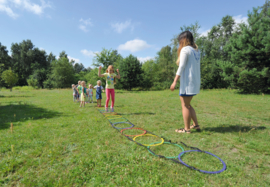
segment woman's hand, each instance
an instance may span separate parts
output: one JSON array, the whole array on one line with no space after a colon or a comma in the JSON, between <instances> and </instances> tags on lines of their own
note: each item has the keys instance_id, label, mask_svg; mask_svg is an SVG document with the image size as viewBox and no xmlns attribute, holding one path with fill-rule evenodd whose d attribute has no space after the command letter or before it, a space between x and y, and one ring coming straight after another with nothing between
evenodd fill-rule
<instances>
[{"instance_id":1,"label":"woman's hand","mask_svg":"<svg viewBox=\"0 0 270 187\"><path fill-rule=\"evenodd\" d=\"M177 83L173 82L170 88L172 92L173 91L174 91L176 84Z\"/></svg>"},{"instance_id":2,"label":"woman's hand","mask_svg":"<svg viewBox=\"0 0 270 187\"><path fill-rule=\"evenodd\" d=\"M119 75L119 69L116 70Z\"/></svg>"},{"instance_id":3,"label":"woman's hand","mask_svg":"<svg viewBox=\"0 0 270 187\"><path fill-rule=\"evenodd\" d=\"M103 69L102 68L102 66L99 66L99 70Z\"/></svg>"},{"instance_id":4,"label":"woman's hand","mask_svg":"<svg viewBox=\"0 0 270 187\"><path fill-rule=\"evenodd\" d=\"M176 75L174 81L171 86L170 88L172 92L173 90L174 92L175 87L177 82L180 77L179 75Z\"/></svg>"}]
</instances>

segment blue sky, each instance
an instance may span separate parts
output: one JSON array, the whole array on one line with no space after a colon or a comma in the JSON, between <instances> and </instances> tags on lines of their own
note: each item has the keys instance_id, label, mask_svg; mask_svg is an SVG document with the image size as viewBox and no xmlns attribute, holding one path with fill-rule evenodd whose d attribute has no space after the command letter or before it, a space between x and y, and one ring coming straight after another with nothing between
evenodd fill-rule
<instances>
[{"instance_id":1,"label":"blue sky","mask_svg":"<svg viewBox=\"0 0 270 187\"><path fill-rule=\"evenodd\" d=\"M10 52L11 43L19 43L23 40L30 39L36 47L43 49L48 53L52 52L57 57L61 51L65 50L69 57L82 64L86 67L92 67L92 60L96 52L100 52L102 48L111 49L117 49L120 54L125 57L131 54L137 57L142 61L155 57L157 52L163 47L171 43L171 39L175 34L179 34L181 26L193 24L198 21L201 26L200 33L205 34L213 26L221 22L222 17L229 15L233 16L236 22L246 21L248 12L254 7L262 6L266 0L195 0L191 1L175 0L86 0L59 0L55 1L41 0L0 0L0 42L7 47Z\"/></svg>"}]
</instances>

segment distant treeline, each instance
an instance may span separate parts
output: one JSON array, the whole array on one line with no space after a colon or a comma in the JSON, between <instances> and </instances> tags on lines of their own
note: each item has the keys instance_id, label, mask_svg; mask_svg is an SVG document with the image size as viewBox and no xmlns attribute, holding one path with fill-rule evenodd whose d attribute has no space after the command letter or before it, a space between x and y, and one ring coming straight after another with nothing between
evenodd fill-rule
<instances>
[{"instance_id":1,"label":"distant treeline","mask_svg":"<svg viewBox=\"0 0 270 187\"><path fill-rule=\"evenodd\" d=\"M131 55L125 58L120 55L117 50L108 49L104 49L94 57L93 65L95 69L87 68L80 64L68 59L65 51L61 52L58 59L53 53L48 54L43 50L34 47L33 43L29 40L25 40L20 43L11 44L11 56L9 56L6 47L0 44L0 86L7 87L29 85L40 88L65 88L70 86L80 80L84 80L88 83L95 84L98 79L98 68L101 64L103 73L110 64L120 71L121 79L117 81L116 88L125 89L129 90L133 88L157 90L169 88L173 80L178 67L175 63L177 58L177 51L178 45L177 36L183 31L188 30L192 32L196 42L201 52L201 88L211 89L214 88L233 88L245 93L270 93L270 2L267 0L264 5L253 9L248 15L248 24L242 23L236 24L232 16L228 15L222 18L221 23L213 26L207 36L203 36L198 33L200 26L197 22L188 26L184 26L180 27L180 32L171 39L171 43L164 47L159 51L154 59L141 63L135 56ZM15 75L13 82L7 79Z\"/></svg>"}]
</instances>

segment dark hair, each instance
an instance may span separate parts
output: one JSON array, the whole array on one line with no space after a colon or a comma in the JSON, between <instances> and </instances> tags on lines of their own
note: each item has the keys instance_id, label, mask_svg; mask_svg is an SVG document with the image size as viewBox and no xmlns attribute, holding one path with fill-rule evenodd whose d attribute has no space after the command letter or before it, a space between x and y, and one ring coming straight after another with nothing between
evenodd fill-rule
<instances>
[{"instance_id":1,"label":"dark hair","mask_svg":"<svg viewBox=\"0 0 270 187\"><path fill-rule=\"evenodd\" d=\"M181 40L184 39L185 39L189 41L189 45L192 45L193 47L194 43L194 39L192 33L189 31L185 31L181 33L178 37L179 44Z\"/></svg>"},{"instance_id":2,"label":"dark hair","mask_svg":"<svg viewBox=\"0 0 270 187\"><path fill-rule=\"evenodd\" d=\"M189 31L185 31L183 32L178 36L179 46L178 51L177 49L178 58L176 62L177 65L179 65L180 55L180 53L183 47L188 46L188 45L194 47L192 48L196 49L198 48L194 41L194 39L192 33Z\"/></svg>"}]
</instances>

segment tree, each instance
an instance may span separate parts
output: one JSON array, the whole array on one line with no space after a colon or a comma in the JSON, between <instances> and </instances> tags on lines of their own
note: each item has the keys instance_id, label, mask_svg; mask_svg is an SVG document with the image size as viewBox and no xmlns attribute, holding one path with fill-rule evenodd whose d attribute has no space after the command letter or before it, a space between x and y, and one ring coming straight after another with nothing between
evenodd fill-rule
<instances>
[{"instance_id":1,"label":"tree","mask_svg":"<svg viewBox=\"0 0 270 187\"><path fill-rule=\"evenodd\" d=\"M98 68L95 68L93 69L85 75L85 79L87 82L88 83L93 84L94 86L98 83L96 82L101 78L99 77L98 76Z\"/></svg>"},{"instance_id":2,"label":"tree","mask_svg":"<svg viewBox=\"0 0 270 187\"><path fill-rule=\"evenodd\" d=\"M142 69L142 65L136 57L132 55L129 55L129 56L125 58L120 62L119 67L121 78L119 81L121 84L122 88L130 90L133 88L141 86L141 83L143 79L142 74L143 73Z\"/></svg>"},{"instance_id":3,"label":"tree","mask_svg":"<svg viewBox=\"0 0 270 187\"><path fill-rule=\"evenodd\" d=\"M7 70L10 66L11 68L11 58L8 54L8 49L7 51L6 46L1 45L1 42L0 44L0 73L1 75L2 71ZM0 78L0 86L3 86L5 84L4 81L3 82Z\"/></svg>"},{"instance_id":4,"label":"tree","mask_svg":"<svg viewBox=\"0 0 270 187\"><path fill-rule=\"evenodd\" d=\"M156 62L152 59L150 60L148 60L142 64L143 76L143 82L142 86L147 89L151 88L154 84L154 83L159 81L159 77L157 72L159 71L159 68Z\"/></svg>"},{"instance_id":5,"label":"tree","mask_svg":"<svg viewBox=\"0 0 270 187\"><path fill-rule=\"evenodd\" d=\"M268 12L264 11L259 12L260 9L264 10L263 7L255 8L254 7L253 12L248 12L248 25L241 25L242 33L241 35L234 34L234 36L230 39L230 43L225 47L225 51L229 54L230 58L230 62L234 64L234 67L231 67L229 74L223 68L223 75L225 79L229 77L232 73L236 76L234 84L243 92L248 93L270 93L270 32L269 34L270 26L270 9L268 9ZM266 3L270 3L267 0Z\"/></svg>"},{"instance_id":6,"label":"tree","mask_svg":"<svg viewBox=\"0 0 270 187\"><path fill-rule=\"evenodd\" d=\"M59 58L68 58L68 56L65 51L63 51L59 54Z\"/></svg>"},{"instance_id":7,"label":"tree","mask_svg":"<svg viewBox=\"0 0 270 187\"><path fill-rule=\"evenodd\" d=\"M8 70L3 71L2 76L1 75L2 79L3 79L10 89L10 91L12 91L12 87L18 82L18 75L11 70L11 68Z\"/></svg>"},{"instance_id":8,"label":"tree","mask_svg":"<svg viewBox=\"0 0 270 187\"><path fill-rule=\"evenodd\" d=\"M30 82L31 84L30 86L41 88L45 87L44 86L44 81L46 81L48 76L48 71L46 69L42 68L40 69L38 69L34 70L33 74L29 76L29 79L27 79L28 86Z\"/></svg>"},{"instance_id":9,"label":"tree","mask_svg":"<svg viewBox=\"0 0 270 187\"><path fill-rule=\"evenodd\" d=\"M50 64L47 60L47 55L45 51L43 50L39 50L38 48L34 48L34 46L31 40L23 40L22 42L18 44L19 43L12 44L11 48L12 54L12 67L13 71L17 73L19 77L19 79L18 84L22 86L27 84L27 79L33 74L34 70L40 69L44 68L46 70L48 69Z\"/></svg>"},{"instance_id":10,"label":"tree","mask_svg":"<svg viewBox=\"0 0 270 187\"><path fill-rule=\"evenodd\" d=\"M70 87L73 82L74 84L74 78L75 80L74 73L75 75L74 69L72 64L67 58L63 57L51 63L52 68L51 73L48 79L48 80L45 81L46 88L50 88L52 86L56 88L65 88Z\"/></svg>"},{"instance_id":11,"label":"tree","mask_svg":"<svg viewBox=\"0 0 270 187\"><path fill-rule=\"evenodd\" d=\"M83 64L82 63L78 64L80 63L75 63L74 66L75 73L80 73L80 72L85 70L85 68Z\"/></svg>"},{"instance_id":12,"label":"tree","mask_svg":"<svg viewBox=\"0 0 270 187\"><path fill-rule=\"evenodd\" d=\"M50 64L54 61L56 60L55 54L54 56L53 53L50 53L47 57L47 62Z\"/></svg>"},{"instance_id":13,"label":"tree","mask_svg":"<svg viewBox=\"0 0 270 187\"><path fill-rule=\"evenodd\" d=\"M3 46L0 42L0 63L4 66L2 67L4 71L5 70L9 69L10 66L11 68L11 58L8 54L8 49L7 51L6 46Z\"/></svg>"},{"instance_id":14,"label":"tree","mask_svg":"<svg viewBox=\"0 0 270 187\"><path fill-rule=\"evenodd\" d=\"M162 82L166 82L169 84L165 87L169 88L170 84L173 79L174 78L177 66L173 61L172 58L171 47L169 46L164 46L166 47L162 47L160 51L156 54L158 55L156 59L157 63L157 64L160 68L161 69L157 72L159 75L160 81Z\"/></svg>"},{"instance_id":15,"label":"tree","mask_svg":"<svg viewBox=\"0 0 270 187\"><path fill-rule=\"evenodd\" d=\"M117 50L108 50L104 48L103 49L100 53L96 53L96 56L94 57L94 61L93 65L96 67L103 66L103 72L109 65L113 65L115 69L117 69L121 60L123 59L121 55L119 54L118 54Z\"/></svg>"},{"instance_id":16,"label":"tree","mask_svg":"<svg viewBox=\"0 0 270 187\"><path fill-rule=\"evenodd\" d=\"M221 74L222 74L221 65L220 61L225 61L231 58L224 49L227 44L228 44L230 39L236 31L240 35L240 31L237 28L233 19L232 16L226 15L228 16L223 17L221 23L218 24L212 27L207 36L201 36L197 39L196 44L197 44L201 54L201 84L202 88L212 89L213 88L227 88L230 84L226 81L224 79Z\"/></svg>"}]
</instances>

